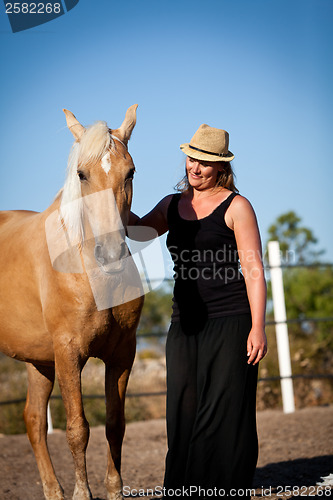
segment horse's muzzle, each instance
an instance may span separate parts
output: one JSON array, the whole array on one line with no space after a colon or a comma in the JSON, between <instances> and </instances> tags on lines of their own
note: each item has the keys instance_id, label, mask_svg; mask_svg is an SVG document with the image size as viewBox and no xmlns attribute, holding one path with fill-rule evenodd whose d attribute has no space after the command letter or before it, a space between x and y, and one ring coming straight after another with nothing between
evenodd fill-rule
<instances>
[{"instance_id":1,"label":"horse's muzzle","mask_svg":"<svg viewBox=\"0 0 333 500\"><path fill-rule=\"evenodd\" d=\"M121 244L113 245L114 244L107 245L104 243L96 243L94 250L95 259L99 267L103 273L109 274L113 274L121 272L124 270L126 258L130 256L128 248L124 240Z\"/></svg>"}]
</instances>

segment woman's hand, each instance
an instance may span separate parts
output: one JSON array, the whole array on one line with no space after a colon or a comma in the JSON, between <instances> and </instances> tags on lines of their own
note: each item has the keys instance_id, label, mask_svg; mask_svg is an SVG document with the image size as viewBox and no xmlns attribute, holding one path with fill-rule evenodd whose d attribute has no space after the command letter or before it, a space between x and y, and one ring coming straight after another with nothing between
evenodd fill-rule
<instances>
[{"instance_id":1,"label":"woman's hand","mask_svg":"<svg viewBox=\"0 0 333 500\"><path fill-rule=\"evenodd\" d=\"M255 328L253 327L250 332L248 337L247 344L247 354L249 358L247 363L255 365L265 356L267 352L267 340L264 328Z\"/></svg>"}]
</instances>

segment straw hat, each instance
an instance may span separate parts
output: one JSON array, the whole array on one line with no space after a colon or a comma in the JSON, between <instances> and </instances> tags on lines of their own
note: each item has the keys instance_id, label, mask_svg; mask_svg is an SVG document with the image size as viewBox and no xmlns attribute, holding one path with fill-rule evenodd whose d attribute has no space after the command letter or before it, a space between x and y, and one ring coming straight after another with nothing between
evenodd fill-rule
<instances>
[{"instance_id":1,"label":"straw hat","mask_svg":"<svg viewBox=\"0 0 333 500\"><path fill-rule=\"evenodd\" d=\"M228 150L229 144L229 134L224 130L211 127L205 124L202 124L191 139L190 143L183 144L179 147L186 155L199 160L208 161L230 161L234 159L234 155Z\"/></svg>"}]
</instances>

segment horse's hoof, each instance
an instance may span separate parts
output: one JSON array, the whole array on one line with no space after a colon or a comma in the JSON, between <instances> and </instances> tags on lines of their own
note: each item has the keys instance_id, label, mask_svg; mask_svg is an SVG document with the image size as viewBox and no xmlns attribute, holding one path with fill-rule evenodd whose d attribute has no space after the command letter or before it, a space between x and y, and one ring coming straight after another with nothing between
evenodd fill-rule
<instances>
[{"instance_id":1,"label":"horse's hoof","mask_svg":"<svg viewBox=\"0 0 333 500\"><path fill-rule=\"evenodd\" d=\"M122 491L116 491L118 492L109 493L108 491L107 496L107 500L123 500L123 498Z\"/></svg>"},{"instance_id":2,"label":"horse's hoof","mask_svg":"<svg viewBox=\"0 0 333 500\"><path fill-rule=\"evenodd\" d=\"M93 498L89 489L89 488L84 487L83 489L81 486L81 488L76 485L74 491L73 495L72 500L93 500Z\"/></svg>"},{"instance_id":3,"label":"horse's hoof","mask_svg":"<svg viewBox=\"0 0 333 500\"><path fill-rule=\"evenodd\" d=\"M63 488L59 485L58 485L54 487L49 487L45 485L44 484L43 490L45 499L48 500L64 500L64 492Z\"/></svg>"}]
</instances>

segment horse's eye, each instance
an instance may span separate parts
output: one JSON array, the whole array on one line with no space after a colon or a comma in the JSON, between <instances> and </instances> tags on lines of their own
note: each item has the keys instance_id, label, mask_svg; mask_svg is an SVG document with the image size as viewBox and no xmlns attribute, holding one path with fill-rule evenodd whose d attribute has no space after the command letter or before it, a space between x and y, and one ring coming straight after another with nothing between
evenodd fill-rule
<instances>
[{"instance_id":1,"label":"horse's eye","mask_svg":"<svg viewBox=\"0 0 333 500\"><path fill-rule=\"evenodd\" d=\"M132 180L134 176L135 169L131 169L127 175L125 180L127 181L128 180Z\"/></svg>"},{"instance_id":2,"label":"horse's eye","mask_svg":"<svg viewBox=\"0 0 333 500\"><path fill-rule=\"evenodd\" d=\"M87 179L83 172L82 171L78 171L77 173L79 177L80 181L84 181L87 180Z\"/></svg>"}]
</instances>

